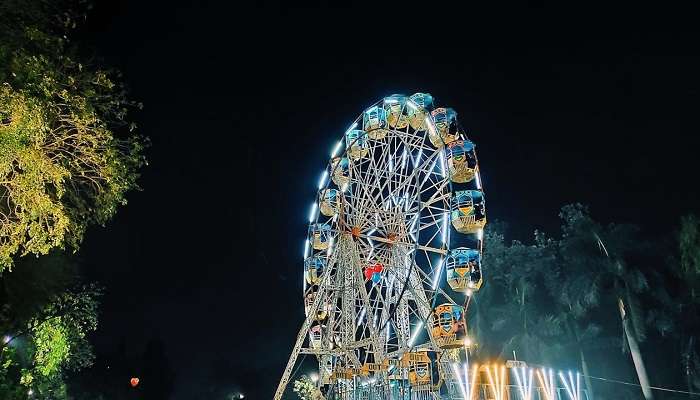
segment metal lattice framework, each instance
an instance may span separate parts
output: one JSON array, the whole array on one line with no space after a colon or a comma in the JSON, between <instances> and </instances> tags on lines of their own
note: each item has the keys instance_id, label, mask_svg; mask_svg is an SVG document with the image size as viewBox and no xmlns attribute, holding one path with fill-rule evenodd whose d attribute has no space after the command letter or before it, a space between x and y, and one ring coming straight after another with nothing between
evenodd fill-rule
<instances>
[{"instance_id":1,"label":"metal lattice framework","mask_svg":"<svg viewBox=\"0 0 700 400\"><path fill-rule=\"evenodd\" d=\"M450 253L458 235L480 259L483 230L483 193L473 146L457 123L456 114L450 109L433 109L431 95L419 93L412 96L392 95L367 108L354 122L336 148L319 184L319 194L311 212L309 232L305 245L304 301L306 317L275 395L276 400L281 399L299 354L313 354L319 361L319 395L335 399L418 399L463 398L452 366L464 360L467 343L461 337L447 336L437 328L444 327L446 331L462 325L446 323L434 313L437 303L464 304L472 290L477 290L481 283L480 266L450 270L449 285L444 285L446 267L455 266L455 257ZM454 195L461 189L467 189L471 209L466 208ZM477 198L469 193L480 193L482 210L474 215ZM463 324L464 312L459 315Z\"/></svg>"}]
</instances>

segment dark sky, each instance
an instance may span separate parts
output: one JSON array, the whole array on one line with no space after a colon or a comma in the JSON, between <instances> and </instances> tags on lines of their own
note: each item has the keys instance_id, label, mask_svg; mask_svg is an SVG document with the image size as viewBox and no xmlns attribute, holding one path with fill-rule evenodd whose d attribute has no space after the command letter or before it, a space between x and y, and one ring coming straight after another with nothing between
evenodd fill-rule
<instances>
[{"instance_id":1,"label":"dark sky","mask_svg":"<svg viewBox=\"0 0 700 400\"><path fill-rule=\"evenodd\" d=\"M87 27L80 31L81 44L124 73L133 97L146 105L135 117L142 133L151 138L150 163L141 180L143 191L131 194L129 203L106 228L91 229L82 249L89 276L107 285L100 330L95 338L98 351L109 352L124 338L130 351L139 352L150 337L162 339L177 374L176 399L194 399L206 386L217 385L227 375L253 398L270 399L303 317L301 291L302 251L306 220L318 179L333 146L348 125L363 108L387 94L423 91L434 94L437 105L452 106L478 147L490 218L509 222L515 237L528 239L536 227L556 234L558 208L575 200L588 204L599 221L638 222L649 232L670 233L683 213L700 211L697 171L699 134L700 64L697 33L681 21L639 20L631 10L620 10L619 17L594 10L528 8L483 10L450 8L443 3L415 5L401 2L338 8L317 4L296 8L271 2L241 5L231 1L174 1L112 0L99 2Z\"/></svg>"}]
</instances>

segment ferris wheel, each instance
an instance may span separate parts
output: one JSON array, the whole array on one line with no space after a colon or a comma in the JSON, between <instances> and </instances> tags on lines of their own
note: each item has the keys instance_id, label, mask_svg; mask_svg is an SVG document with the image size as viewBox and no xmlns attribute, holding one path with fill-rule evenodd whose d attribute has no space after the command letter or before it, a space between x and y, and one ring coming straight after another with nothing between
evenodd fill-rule
<instances>
[{"instance_id":1,"label":"ferris wheel","mask_svg":"<svg viewBox=\"0 0 700 400\"><path fill-rule=\"evenodd\" d=\"M481 264L483 229L486 222L484 197L475 147L457 121L457 113L449 108L434 108L431 94L417 93L410 96L391 95L365 109L350 126L333 151L318 186L318 194L310 212L308 234L304 243L303 287L305 318L275 396L276 400L281 399L300 353L317 357L319 365L318 394L327 399L460 399L461 375L453 367L466 357L470 345L465 316L469 297L482 285Z\"/></svg>"}]
</instances>

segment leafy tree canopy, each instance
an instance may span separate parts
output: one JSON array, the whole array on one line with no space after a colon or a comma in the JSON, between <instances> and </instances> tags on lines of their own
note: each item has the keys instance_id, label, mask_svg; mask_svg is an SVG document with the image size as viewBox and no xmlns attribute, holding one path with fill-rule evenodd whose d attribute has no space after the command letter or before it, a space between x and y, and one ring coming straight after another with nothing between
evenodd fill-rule
<instances>
[{"instance_id":1,"label":"leafy tree canopy","mask_svg":"<svg viewBox=\"0 0 700 400\"><path fill-rule=\"evenodd\" d=\"M126 192L137 187L138 170L146 163L143 153L146 140L132 132L135 125L127 119L127 110L136 105L128 99L117 74L80 61L67 38L85 8L83 2L70 2L74 8L65 9L66 1L28 1L9 0L0 3L0 271L12 266L15 255L46 254L53 248L77 248L88 225L105 224L125 201Z\"/></svg>"}]
</instances>

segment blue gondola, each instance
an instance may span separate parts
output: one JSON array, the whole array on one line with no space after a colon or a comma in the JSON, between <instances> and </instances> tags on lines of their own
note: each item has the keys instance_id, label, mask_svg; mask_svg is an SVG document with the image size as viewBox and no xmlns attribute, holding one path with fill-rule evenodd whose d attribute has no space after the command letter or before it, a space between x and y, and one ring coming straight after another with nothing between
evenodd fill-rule
<instances>
[{"instance_id":1,"label":"blue gondola","mask_svg":"<svg viewBox=\"0 0 700 400\"><path fill-rule=\"evenodd\" d=\"M480 288L482 283L481 266L481 254L478 250L461 247L450 251L446 260L446 270L447 282L453 290L460 292L466 292L470 290L476 291Z\"/></svg>"},{"instance_id":2,"label":"blue gondola","mask_svg":"<svg viewBox=\"0 0 700 400\"><path fill-rule=\"evenodd\" d=\"M361 158L366 156L368 152L368 144L366 132L363 130L353 129L346 132L345 139L347 151L348 156L354 160L362 159Z\"/></svg>"},{"instance_id":3,"label":"blue gondola","mask_svg":"<svg viewBox=\"0 0 700 400\"><path fill-rule=\"evenodd\" d=\"M407 112L409 123L413 129L418 130L425 129L425 117L429 114L433 107L433 98L430 94L424 93L417 93L410 96L406 104Z\"/></svg>"},{"instance_id":4,"label":"blue gondola","mask_svg":"<svg viewBox=\"0 0 700 400\"><path fill-rule=\"evenodd\" d=\"M341 202L341 193L336 189L322 189L319 193L319 208L322 214L329 217L335 215L339 211Z\"/></svg>"},{"instance_id":5,"label":"blue gondola","mask_svg":"<svg viewBox=\"0 0 700 400\"><path fill-rule=\"evenodd\" d=\"M383 139L388 132L387 112L383 107L377 106L373 106L366 110L363 115L363 129L366 131L369 138L376 140Z\"/></svg>"},{"instance_id":6,"label":"blue gondola","mask_svg":"<svg viewBox=\"0 0 700 400\"><path fill-rule=\"evenodd\" d=\"M304 265L305 263L305 276L306 282L310 285L318 285L321 281L325 268L326 262L326 258L321 256L314 256L306 259Z\"/></svg>"},{"instance_id":7,"label":"blue gondola","mask_svg":"<svg viewBox=\"0 0 700 400\"><path fill-rule=\"evenodd\" d=\"M331 178L334 183L340 187L342 187L348 183L350 179L349 159L342 157L334 157L331 161L330 170Z\"/></svg>"}]
</instances>

